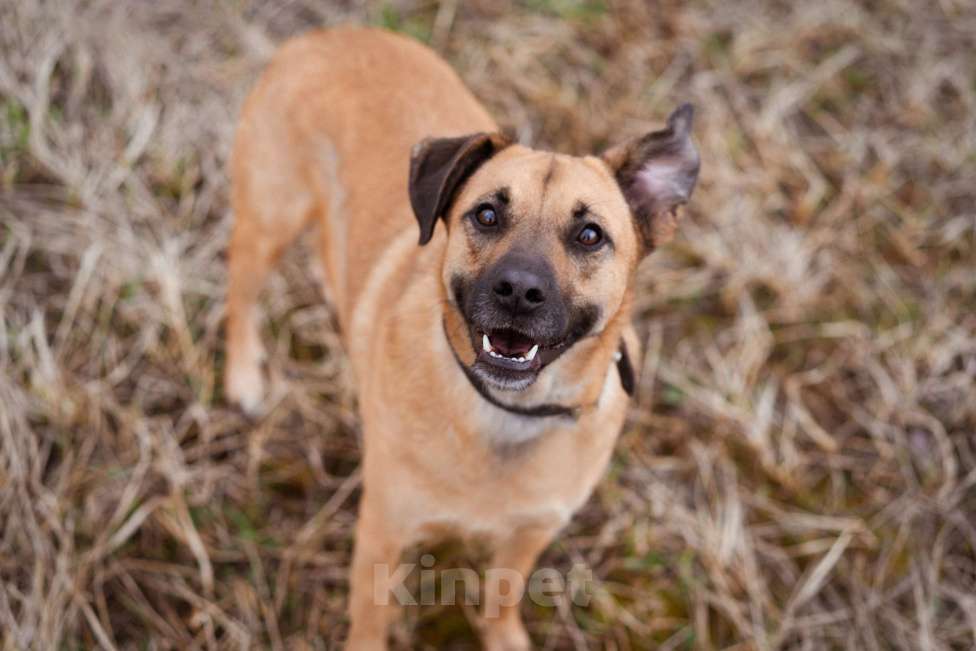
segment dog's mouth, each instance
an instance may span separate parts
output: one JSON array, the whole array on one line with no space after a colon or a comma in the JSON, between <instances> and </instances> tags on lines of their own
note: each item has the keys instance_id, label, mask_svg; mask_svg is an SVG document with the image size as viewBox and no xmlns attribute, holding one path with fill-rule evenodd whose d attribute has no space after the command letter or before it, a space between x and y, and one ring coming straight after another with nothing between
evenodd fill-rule
<instances>
[{"instance_id":1,"label":"dog's mouth","mask_svg":"<svg viewBox=\"0 0 976 651\"><path fill-rule=\"evenodd\" d=\"M502 328L480 333L481 348L479 359L484 359L492 363L501 365L507 368L529 369L541 367L541 358L538 354L540 350L540 343L528 336L516 330L509 328Z\"/></svg>"},{"instance_id":2,"label":"dog's mouth","mask_svg":"<svg viewBox=\"0 0 976 651\"><path fill-rule=\"evenodd\" d=\"M566 345L565 341L549 344L526 333L510 327L484 329L472 328L472 337L477 353L473 368L477 374L496 388L504 390L521 390L532 384L543 367L557 356Z\"/></svg>"}]
</instances>

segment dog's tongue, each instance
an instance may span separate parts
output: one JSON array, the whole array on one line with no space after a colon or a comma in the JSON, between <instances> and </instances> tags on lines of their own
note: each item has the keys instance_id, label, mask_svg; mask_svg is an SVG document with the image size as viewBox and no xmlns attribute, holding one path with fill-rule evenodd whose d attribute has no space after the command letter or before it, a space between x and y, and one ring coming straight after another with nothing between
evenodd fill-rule
<instances>
[{"instance_id":1,"label":"dog's tongue","mask_svg":"<svg viewBox=\"0 0 976 651\"><path fill-rule=\"evenodd\" d=\"M524 356L533 347L534 342L514 331L508 330L501 330L491 334L490 339L495 350L502 354L510 357L515 356Z\"/></svg>"}]
</instances>

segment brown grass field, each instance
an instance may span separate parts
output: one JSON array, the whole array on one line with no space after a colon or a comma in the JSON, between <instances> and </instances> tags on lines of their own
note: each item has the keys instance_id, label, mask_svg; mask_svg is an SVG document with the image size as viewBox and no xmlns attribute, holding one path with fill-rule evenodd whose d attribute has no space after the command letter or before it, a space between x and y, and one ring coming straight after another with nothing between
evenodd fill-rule
<instances>
[{"instance_id":1,"label":"brown grass field","mask_svg":"<svg viewBox=\"0 0 976 651\"><path fill-rule=\"evenodd\" d=\"M402 2L103 0L86 1L0 0L0 648L5 649L336 649L345 635L346 569L359 490L356 402L332 318L310 279L302 246L289 254L265 296L269 317L264 333L277 400L268 416L252 423L224 402L220 387L225 250L230 221L225 165L239 104L277 43L312 27L348 22L383 25L426 41L450 60L498 119L524 142L574 153L593 152L658 124L682 100L697 105L696 135L703 158L701 181L677 240L643 265L637 315L647 350L639 394L605 480L540 564L564 570L582 562L597 578L590 606L525 607L534 642L543 649L863 649L962 650L976 647L976 9L970 0L813 1L457 0ZM403 649L477 649L468 608L410 608L396 635ZM438 557L447 565L477 561L468 552L446 547Z\"/></svg>"}]
</instances>

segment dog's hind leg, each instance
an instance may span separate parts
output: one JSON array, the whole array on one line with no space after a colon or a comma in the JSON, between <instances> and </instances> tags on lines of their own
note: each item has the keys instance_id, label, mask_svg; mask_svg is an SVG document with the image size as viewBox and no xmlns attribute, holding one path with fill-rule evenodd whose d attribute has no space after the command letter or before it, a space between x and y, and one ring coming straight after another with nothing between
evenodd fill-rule
<instances>
[{"instance_id":1,"label":"dog's hind leg","mask_svg":"<svg viewBox=\"0 0 976 651\"><path fill-rule=\"evenodd\" d=\"M226 397L252 416L260 413L265 392L265 381L262 369L264 352L260 339L260 317L258 299L267 278L278 258L310 221L316 207L312 193L302 185L300 175L281 150L251 132L237 142L232 170L234 224L228 254L227 328L227 356L224 380Z\"/></svg>"}]
</instances>

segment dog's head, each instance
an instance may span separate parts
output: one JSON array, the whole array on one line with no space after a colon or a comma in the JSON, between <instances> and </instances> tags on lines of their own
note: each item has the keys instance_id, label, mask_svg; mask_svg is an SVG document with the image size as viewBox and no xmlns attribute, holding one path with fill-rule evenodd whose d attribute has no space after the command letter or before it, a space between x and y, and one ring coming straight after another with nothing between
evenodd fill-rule
<instances>
[{"instance_id":1,"label":"dog's head","mask_svg":"<svg viewBox=\"0 0 976 651\"><path fill-rule=\"evenodd\" d=\"M533 384L541 370L583 338L599 334L626 303L639 259L672 237L679 207L688 201L698 176L699 157L690 137L692 106L684 104L669 117L667 127L613 148L601 156L573 157L535 150L512 144L500 134L477 134L453 138L427 139L416 146L412 154L409 185L410 200L420 226L420 244L431 240L438 220L443 219L449 233L441 273L447 300L462 322L472 350L455 352L484 383L498 390L519 391Z\"/></svg>"}]
</instances>

